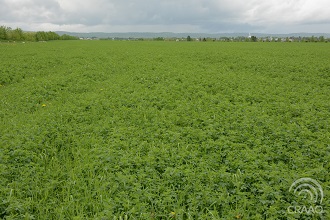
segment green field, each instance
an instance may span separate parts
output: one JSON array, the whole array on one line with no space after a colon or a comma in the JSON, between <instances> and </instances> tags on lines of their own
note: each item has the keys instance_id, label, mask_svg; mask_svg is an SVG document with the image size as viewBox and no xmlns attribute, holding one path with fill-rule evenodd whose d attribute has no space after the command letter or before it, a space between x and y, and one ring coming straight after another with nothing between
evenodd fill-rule
<instances>
[{"instance_id":1,"label":"green field","mask_svg":"<svg viewBox=\"0 0 330 220\"><path fill-rule=\"evenodd\" d=\"M59 41L43 43L0 43L0 219L213 219L330 219L330 43L257 43L86 41ZM303 192L300 196L288 191L294 180L308 176L318 181L323 188L324 196L322 203L313 204ZM323 212L289 212L287 207L315 207L322 206Z\"/></svg>"}]
</instances>

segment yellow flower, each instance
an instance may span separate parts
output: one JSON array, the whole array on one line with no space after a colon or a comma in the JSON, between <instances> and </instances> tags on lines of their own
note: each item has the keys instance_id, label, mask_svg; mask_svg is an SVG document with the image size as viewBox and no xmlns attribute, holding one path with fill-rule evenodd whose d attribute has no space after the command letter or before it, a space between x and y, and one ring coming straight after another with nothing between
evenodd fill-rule
<instances>
[{"instance_id":1,"label":"yellow flower","mask_svg":"<svg viewBox=\"0 0 330 220\"><path fill-rule=\"evenodd\" d=\"M175 216L175 212L172 212L170 213L172 217Z\"/></svg>"},{"instance_id":2,"label":"yellow flower","mask_svg":"<svg viewBox=\"0 0 330 220\"><path fill-rule=\"evenodd\" d=\"M46 104L42 104L42 107L46 107Z\"/></svg>"}]
</instances>

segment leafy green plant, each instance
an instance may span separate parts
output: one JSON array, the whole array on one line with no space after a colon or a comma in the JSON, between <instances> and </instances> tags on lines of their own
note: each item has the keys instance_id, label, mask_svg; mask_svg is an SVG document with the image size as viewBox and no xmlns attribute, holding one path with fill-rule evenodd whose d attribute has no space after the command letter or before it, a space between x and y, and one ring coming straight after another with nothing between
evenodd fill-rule
<instances>
[{"instance_id":1,"label":"leafy green plant","mask_svg":"<svg viewBox=\"0 0 330 220\"><path fill-rule=\"evenodd\" d=\"M9 219L255 219L326 219L329 212L315 215L291 214L286 211L290 205L305 204L302 199L289 192L290 185L297 179L308 176L315 179L324 187L323 209L329 210L329 150L330 124L328 44L225 43L206 42L189 44L173 42L66 41L60 42L17 44L0 44L2 55L0 62L0 173L0 218Z\"/></svg>"}]
</instances>

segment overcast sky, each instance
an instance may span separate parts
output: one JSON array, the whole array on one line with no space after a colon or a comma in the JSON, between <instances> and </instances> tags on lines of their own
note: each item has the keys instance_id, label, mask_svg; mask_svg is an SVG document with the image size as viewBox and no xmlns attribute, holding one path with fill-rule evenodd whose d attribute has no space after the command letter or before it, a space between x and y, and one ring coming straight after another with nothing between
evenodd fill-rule
<instances>
[{"instance_id":1,"label":"overcast sky","mask_svg":"<svg viewBox=\"0 0 330 220\"><path fill-rule=\"evenodd\" d=\"M142 0L36 0L0 0L0 24L14 28L19 27L24 30L43 31L99 32L194 32L217 33L248 32L273 33L288 33L307 32L330 33L330 0Z\"/></svg>"}]
</instances>

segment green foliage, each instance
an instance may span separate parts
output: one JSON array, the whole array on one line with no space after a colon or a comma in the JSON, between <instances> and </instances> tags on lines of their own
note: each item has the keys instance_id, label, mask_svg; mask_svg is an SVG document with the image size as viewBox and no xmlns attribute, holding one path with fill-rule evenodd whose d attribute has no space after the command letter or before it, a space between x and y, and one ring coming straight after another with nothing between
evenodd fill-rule
<instances>
[{"instance_id":1,"label":"green foliage","mask_svg":"<svg viewBox=\"0 0 330 220\"><path fill-rule=\"evenodd\" d=\"M8 38L8 34L11 30L11 29L5 26L0 26L0 40L7 40Z\"/></svg>"},{"instance_id":2,"label":"green foliage","mask_svg":"<svg viewBox=\"0 0 330 220\"><path fill-rule=\"evenodd\" d=\"M255 36L251 36L251 41L253 42L257 42L257 37Z\"/></svg>"},{"instance_id":3,"label":"green foliage","mask_svg":"<svg viewBox=\"0 0 330 220\"><path fill-rule=\"evenodd\" d=\"M153 39L155 40L153 41L164 41L164 38L162 37L158 37Z\"/></svg>"},{"instance_id":4,"label":"green foliage","mask_svg":"<svg viewBox=\"0 0 330 220\"><path fill-rule=\"evenodd\" d=\"M4 26L0 26L0 40L19 41L40 41L61 40L77 40L78 38L73 36L67 35L59 36L57 33L49 31L49 32L40 31L36 32L24 32L21 28L17 28L13 30L11 28Z\"/></svg>"},{"instance_id":5,"label":"green foliage","mask_svg":"<svg viewBox=\"0 0 330 220\"><path fill-rule=\"evenodd\" d=\"M37 32L35 37L37 41L45 41L54 40L58 40L62 39L59 35L54 32L49 31L49 32L48 32L41 31Z\"/></svg>"},{"instance_id":6,"label":"green foliage","mask_svg":"<svg viewBox=\"0 0 330 220\"><path fill-rule=\"evenodd\" d=\"M65 34L63 35L58 39L63 40L78 40L78 37L72 36Z\"/></svg>"},{"instance_id":7,"label":"green foliage","mask_svg":"<svg viewBox=\"0 0 330 220\"><path fill-rule=\"evenodd\" d=\"M329 44L216 43L212 42L186 44L174 42L82 41L54 41L48 43L0 44L1 55L0 64L0 218L9 219L329 219L330 178L330 135ZM290 186L296 179L307 176L313 178L323 186L324 192L323 208L328 211L322 215L288 214L287 209L290 205L305 204L306 200L289 193Z\"/></svg>"}]
</instances>

